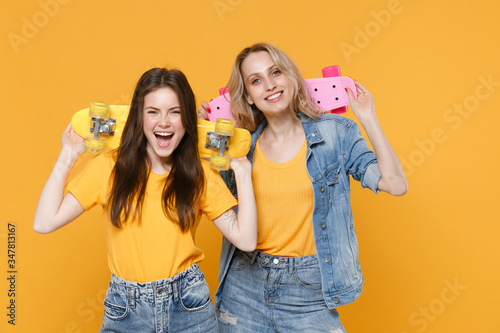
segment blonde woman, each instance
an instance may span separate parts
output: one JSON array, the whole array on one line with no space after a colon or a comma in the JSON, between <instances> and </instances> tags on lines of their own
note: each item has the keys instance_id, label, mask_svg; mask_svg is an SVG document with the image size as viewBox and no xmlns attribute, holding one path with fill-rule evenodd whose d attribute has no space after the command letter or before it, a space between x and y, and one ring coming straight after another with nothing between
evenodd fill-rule
<instances>
[{"instance_id":1,"label":"blonde woman","mask_svg":"<svg viewBox=\"0 0 500 333\"><path fill-rule=\"evenodd\" d=\"M220 283L216 298L220 332L345 332L336 308L355 301L361 293L363 281L358 255L358 247L350 201L350 176L376 193L383 191L395 195L404 195L407 190L407 183L400 163L377 120L373 98L369 91L359 83L355 82L358 98L354 100L352 92L348 91L353 112L366 131L374 150L369 149L355 122L342 116L318 112L308 95L302 76L291 58L276 47L264 42L247 47L239 53L234 64L228 86L231 97L231 107L238 125L253 132L250 152L247 156L252 163L252 177L257 206L258 226L257 250L249 252L238 250L224 239L221 255L219 277ZM226 183L237 197L234 185L234 174L230 172L224 176ZM209 104L203 103L198 115L204 118Z\"/></svg>"}]
</instances>

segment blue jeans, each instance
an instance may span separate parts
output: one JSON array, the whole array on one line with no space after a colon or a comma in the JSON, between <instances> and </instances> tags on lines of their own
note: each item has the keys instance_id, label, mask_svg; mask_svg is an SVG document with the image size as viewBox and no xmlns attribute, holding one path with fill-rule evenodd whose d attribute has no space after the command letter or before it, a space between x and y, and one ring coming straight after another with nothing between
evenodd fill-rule
<instances>
[{"instance_id":1,"label":"blue jeans","mask_svg":"<svg viewBox=\"0 0 500 333\"><path fill-rule=\"evenodd\" d=\"M301 257L285 257L273 256L257 251L248 253L236 250L234 255L223 286L220 305L217 312L219 323L219 332L257 332L261 333L272 332L321 332L340 333L345 332L337 311L328 309L323 297L318 260L316 255Z\"/></svg>"},{"instance_id":2,"label":"blue jeans","mask_svg":"<svg viewBox=\"0 0 500 333\"><path fill-rule=\"evenodd\" d=\"M151 282L141 283L124 280L116 276L112 275L104 302L104 310L103 323L100 332L149 332L153 333L190 332L217 332L217 322L208 287L203 274L196 263L186 270L168 279L163 279Z\"/></svg>"}]
</instances>

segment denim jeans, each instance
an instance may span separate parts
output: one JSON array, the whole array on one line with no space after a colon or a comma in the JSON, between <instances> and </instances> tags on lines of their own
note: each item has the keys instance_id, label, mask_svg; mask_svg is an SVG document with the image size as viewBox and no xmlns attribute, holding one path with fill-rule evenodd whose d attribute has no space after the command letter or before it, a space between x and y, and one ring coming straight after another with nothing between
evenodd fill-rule
<instances>
[{"instance_id":1,"label":"denim jeans","mask_svg":"<svg viewBox=\"0 0 500 333\"><path fill-rule=\"evenodd\" d=\"M258 251L248 253L236 250L234 255L222 289L220 306L218 310L219 332L257 332L261 333L272 332L319 332L340 333L345 332L336 309L329 310L323 298L318 260L316 255L301 257L282 257L268 255Z\"/></svg>"},{"instance_id":2,"label":"denim jeans","mask_svg":"<svg viewBox=\"0 0 500 333\"><path fill-rule=\"evenodd\" d=\"M100 332L143 332L160 333L183 332L187 333L196 332L217 332L217 322L208 287L203 274L198 266L195 264L186 270L168 279L163 279L151 282L141 283L124 280L112 274L104 303L104 310L103 323Z\"/></svg>"}]
</instances>

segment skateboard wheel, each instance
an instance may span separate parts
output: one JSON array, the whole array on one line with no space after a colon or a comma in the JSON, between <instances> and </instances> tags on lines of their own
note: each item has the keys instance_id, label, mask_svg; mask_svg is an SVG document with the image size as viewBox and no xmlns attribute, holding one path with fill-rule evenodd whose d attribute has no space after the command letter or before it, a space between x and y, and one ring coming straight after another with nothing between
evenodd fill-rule
<instances>
[{"instance_id":1,"label":"skateboard wheel","mask_svg":"<svg viewBox=\"0 0 500 333\"><path fill-rule=\"evenodd\" d=\"M230 136L232 136L234 133L235 121L233 120L222 118L217 118L214 132L219 135Z\"/></svg>"},{"instance_id":2,"label":"skateboard wheel","mask_svg":"<svg viewBox=\"0 0 500 333\"><path fill-rule=\"evenodd\" d=\"M103 118L108 118L110 105L104 102L95 101L91 101L90 104L89 111L89 115L90 117Z\"/></svg>"},{"instance_id":3,"label":"skateboard wheel","mask_svg":"<svg viewBox=\"0 0 500 333\"><path fill-rule=\"evenodd\" d=\"M229 154L225 154L222 156L218 156L220 155L216 152L211 153L210 163L210 167L215 170L229 170L230 156Z\"/></svg>"},{"instance_id":4,"label":"skateboard wheel","mask_svg":"<svg viewBox=\"0 0 500 333\"><path fill-rule=\"evenodd\" d=\"M322 73L324 78L331 77L337 77L341 76L340 69L341 68L337 65L333 66L326 67L322 69Z\"/></svg>"},{"instance_id":5,"label":"skateboard wheel","mask_svg":"<svg viewBox=\"0 0 500 333\"><path fill-rule=\"evenodd\" d=\"M100 153L105 150L105 146L106 138L101 137L96 139L92 136L88 136L86 139L85 144L85 148L87 152L96 153Z\"/></svg>"}]
</instances>

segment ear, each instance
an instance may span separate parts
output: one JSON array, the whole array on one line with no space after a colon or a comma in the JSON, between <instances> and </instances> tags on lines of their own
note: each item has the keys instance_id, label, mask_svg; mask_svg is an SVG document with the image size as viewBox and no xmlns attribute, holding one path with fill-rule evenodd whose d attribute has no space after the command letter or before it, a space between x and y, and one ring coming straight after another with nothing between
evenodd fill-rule
<instances>
[{"instance_id":1,"label":"ear","mask_svg":"<svg viewBox=\"0 0 500 333\"><path fill-rule=\"evenodd\" d=\"M249 105L253 105L254 103L250 96L248 94L245 96L247 101Z\"/></svg>"}]
</instances>

